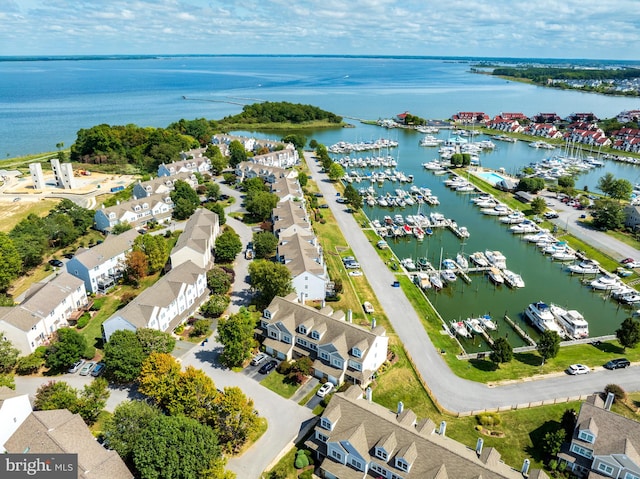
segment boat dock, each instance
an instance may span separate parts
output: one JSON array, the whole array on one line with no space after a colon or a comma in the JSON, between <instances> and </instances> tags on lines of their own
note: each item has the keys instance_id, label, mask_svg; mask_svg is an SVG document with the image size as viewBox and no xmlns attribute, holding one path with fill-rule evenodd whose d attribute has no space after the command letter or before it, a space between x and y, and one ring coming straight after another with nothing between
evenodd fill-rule
<instances>
[{"instance_id":1,"label":"boat dock","mask_svg":"<svg viewBox=\"0 0 640 479\"><path fill-rule=\"evenodd\" d=\"M537 346L536 342L510 318L505 313L504 317L505 321L509 324L520 337L532 346Z\"/></svg>"}]
</instances>

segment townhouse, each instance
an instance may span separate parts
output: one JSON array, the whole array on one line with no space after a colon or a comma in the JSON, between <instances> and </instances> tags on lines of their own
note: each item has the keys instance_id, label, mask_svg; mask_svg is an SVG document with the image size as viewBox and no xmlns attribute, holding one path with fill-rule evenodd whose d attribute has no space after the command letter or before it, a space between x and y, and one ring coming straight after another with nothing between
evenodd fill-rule
<instances>
[{"instance_id":1,"label":"townhouse","mask_svg":"<svg viewBox=\"0 0 640 479\"><path fill-rule=\"evenodd\" d=\"M483 112L463 112L461 111L451 117L452 120L457 123L468 124L478 123L483 124L489 121L490 119L489 115Z\"/></svg>"},{"instance_id":2,"label":"townhouse","mask_svg":"<svg viewBox=\"0 0 640 479\"><path fill-rule=\"evenodd\" d=\"M131 201L119 202L115 205L110 207L103 207L95 212L94 221L96 229L105 232L110 231L116 224L127 223L134 227L142 226L152 221L160 223L170 220L174 206L169 194L156 194L145 197L132 199Z\"/></svg>"},{"instance_id":3,"label":"townhouse","mask_svg":"<svg viewBox=\"0 0 640 479\"><path fill-rule=\"evenodd\" d=\"M178 179L186 182L194 189L197 187L198 183L197 179L194 173L188 172L182 172L172 176L160 176L145 182L139 181L134 185L132 193L135 199L145 198L157 194L168 196L175 188L175 183Z\"/></svg>"},{"instance_id":4,"label":"townhouse","mask_svg":"<svg viewBox=\"0 0 640 479\"><path fill-rule=\"evenodd\" d=\"M285 236L289 236L297 232L314 234L303 202L285 201L280 203L272 210L273 233L278 237Z\"/></svg>"},{"instance_id":5,"label":"townhouse","mask_svg":"<svg viewBox=\"0 0 640 479\"><path fill-rule=\"evenodd\" d=\"M552 123L550 124L560 123L563 121L561 117L555 113L537 113L532 119L533 122L538 123Z\"/></svg>"},{"instance_id":6,"label":"townhouse","mask_svg":"<svg viewBox=\"0 0 640 479\"><path fill-rule=\"evenodd\" d=\"M220 233L219 219L217 214L204 208L199 208L190 218L187 222L182 232L170 254L171 266L174 268L185 262L190 261L203 269L209 269L213 262L213 251L216 239Z\"/></svg>"},{"instance_id":7,"label":"townhouse","mask_svg":"<svg viewBox=\"0 0 640 479\"><path fill-rule=\"evenodd\" d=\"M192 314L207 300L209 292L207 288L206 271L188 259L170 271L123 308L115 313L104 322L102 328L105 343L115 331L124 329L134 331L140 328L150 328L166 332L170 332L187 319Z\"/></svg>"},{"instance_id":8,"label":"townhouse","mask_svg":"<svg viewBox=\"0 0 640 479\"><path fill-rule=\"evenodd\" d=\"M279 202L286 201L304 201L304 194L297 179L293 178L283 177L277 179L272 183L270 185L270 191L278 196Z\"/></svg>"},{"instance_id":9,"label":"townhouse","mask_svg":"<svg viewBox=\"0 0 640 479\"><path fill-rule=\"evenodd\" d=\"M640 423L609 411L614 398L611 393L605 400L597 394L588 398L581 406L577 419L577 423L570 441L564 444L558 456L560 460L566 463L569 470L582 477L595 478L611 477L621 479L640 479Z\"/></svg>"},{"instance_id":10,"label":"townhouse","mask_svg":"<svg viewBox=\"0 0 640 479\"><path fill-rule=\"evenodd\" d=\"M118 280L122 277L126 255L132 248L135 240L139 235L138 231L133 228L118 235L111 234L107 236L103 242L91 248L80 248L72 258L68 260L65 266L68 273L82 280L87 292L95 294L104 293L114 286Z\"/></svg>"},{"instance_id":11,"label":"townhouse","mask_svg":"<svg viewBox=\"0 0 640 479\"><path fill-rule=\"evenodd\" d=\"M158 168L157 175L160 176L172 176L181 173L198 173L203 174L208 173L211 169L211 162L209 158L204 156L205 148L201 149L190 150L189 152L181 152L181 160L167 164L161 163Z\"/></svg>"},{"instance_id":12,"label":"townhouse","mask_svg":"<svg viewBox=\"0 0 640 479\"><path fill-rule=\"evenodd\" d=\"M374 319L370 328L365 328L351 322L351 315L326 306L319 310L305 305L303 300L293 293L285 297L275 297L263 313L258 330L266 352L278 358L290 360L306 356L313 360L314 376L336 384L346 381L365 386L373 379L373 375L387 359L388 337L384 328L376 325Z\"/></svg>"},{"instance_id":13,"label":"townhouse","mask_svg":"<svg viewBox=\"0 0 640 479\"><path fill-rule=\"evenodd\" d=\"M612 148L624 151L637 153L640 152L640 129L634 128L629 128L625 127L613 132L611 136L613 141Z\"/></svg>"},{"instance_id":14,"label":"townhouse","mask_svg":"<svg viewBox=\"0 0 640 479\"><path fill-rule=\"evenodd\" d=\"M0 454L6 453L5 443L16 431L31 413L32 409L28 394L20 394L13 390L5 386L0 386L0 424L3 426L0 429Z\"/></svg>"},{"instance_id":15,"label":"townhouse","mask_svg":"<svg viewBox=\"0 0 640 479\"><path fill-rule=\"evenodd\" d=\"M635 231L640 225L640 206L636 205L629 205L624 207L623 211L625 215L625 219L624 223L625 227L629 228Z\"/></svg>"},{"instance_id":16,"label":"townhouse","mask_svg":"<svg viewBox=\"0 0 640 479\"><path fill-rule=\"evenodd\" d=\"M271 184L282 178L297 178L298 174L296 170L283 168L272 166L261 165L253 162L246 161L238 164L235 171L238 181L243 181L251 178L258 177L267 183Z\"/></svg>"},{"instance_id":17,"label":"townhouse","mask_svg":"<svg viewBox=\"0 0 640 479\"><path fill-rule=\"evenodd\" d=\"M556 139L562 138L563 136L562 132L559 131L554 124L550 123L532 123L523 130L523 133L533 136L537 136L545 138Z\"/></svg>"},{"instance_id":18,"label":"townhouse","mask_svg":"<svg viewBox=\"0 0 640 479\"><path fill-rule=\"evenodd\" d=\"M249 162L260 164L266 166L272 166L282 168L289 168L299 163L299 155L294 145L290 143L280 142L272 140L233 136L231 135L218 134L213 136L212 140L212 144L217 145L223 155L229 156L229 144L233 141L239 141L247 152L254 153L248 159Z\"/></svg>"},{"instance_id":19,"label":"townhouse","mask_svg":"<svg viewBox=\"0 0 640 479\"><path fill-rule=\"evenodd\" d=\"M276 255L276 259L287 267L291 275L293 288L298 296L304 295L307 300L324 300L326 296L327 286L329 282L329 278L321 247L315 235L304 232L297 232L290 235L280 235Z\"/></svg>"},{"instance_id":20,"label":"townhouse","mask_svg":"<svg viewBox=\"0 0 640 479\"><path fill-rule=\"evenodd\" d=\"M519 133L523 132L525 128L521 125L518 119L512 118L505 118L501 116L496 116L491 120L486 123L486 127L500 131L512 133Z\"/></svg>"},{"instance_id":21,"label":"townhouse","mask_svg":"<svg viewBox=\"0 0 640 479\"><path fill-rule=\"evenodd\" d=\"M27 355L33 352L39 346L48 344L51 337L58 329L69 326L69 321L76 319L88 305L88 300L84 282L66 272L60 272L52 281L36 283L26 292L24 301L18 306L0 308L0 332L12 342L13 346L20 350L22 355Z\"/></svg>"},{"instance_id":22,"label":"townhouse","mask_svg":"<svg viewBox=\"0 0 640 479\"><path fill-rule=\"evenodd\" d=\"M7 453L20 454L73 454L77 455L77 470L72 473L80 479L133 479L133 475L127 467L116 451L106 449L97 441L79 414L73 414L64 408L55 410L35 411L28 416L6 442L5 446ZM52 477L70 477L66 474L51 472ZM42 477L47 474L43 473L33 477Z\"/></svg>"},{"instance_id":23,"label":"townhouse","mask_svg":"<svg viewBox=\"0 0 640 479\"><path fill-rule=\"evenodd\" d=\"M512 469L502 461L499 453L495 448L482 446L484 441L480 438L473 449L446 436L446 421L437 426L429 419L418 420L414 412L404 408L401 401L394 412L372 401L369 388L364 399L361 389L352 385L347 391L335 394L315 427L313 435L305 442L305 446L314 451L317 460L320 477L327 479L352 479L368 477L391 479L509 479L549 479L543 471L535 469L529 471L529 461L525 460L521 470Z\"/></svg>"}]
</instances>

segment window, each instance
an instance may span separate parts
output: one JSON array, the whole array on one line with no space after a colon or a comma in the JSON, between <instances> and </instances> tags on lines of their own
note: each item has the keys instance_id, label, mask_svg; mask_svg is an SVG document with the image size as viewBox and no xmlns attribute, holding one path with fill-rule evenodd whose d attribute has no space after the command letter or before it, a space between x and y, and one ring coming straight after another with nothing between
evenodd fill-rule
<instances>
[{"instance_id":1,"label":"window","mask_svg":"<svg viewBox=\"0 0 640 479\"><path fill-rule=\"evenodd\" d=\"M377 448L376 451L376 455L377 457L386 461L388 456L385 450L381 448Z\"/></svg>"},{"instance_id":2,"label":"window","mask_svg":"<svg viewBox=\"0 0 640 479\"><path fill-rule=\"evenodd\" d=\"M312 331L311 336L313 339L318 340L320 339L320 335L316 330Z\"/></svg>"},{"instance_id":3,"label":"window","mask_svg":"<svg viewBox=\"0 0 640 479\"><path fill-rule=\"evenodd\" d=\"M576 453L584 457L591 459L593 457L592 453L593 454L591 450L582 447L576 444L572 444L571 447L571 451Z\"/></svg>"},{"instance_id":4,"label":"window","mask_svg":"<svg viewBox=\"0 0 640 479\"><path fill-rule=\"evenodd\" d=\"M304 325L300 325L299 328L299 332L302 334L307 334L307 331L305 326Z\"/></svg>"},{"instance_id":5,"label":"window","mask_svg":"<svg viewBox=\"0 0 640 479\"><path fill-rule=\"evenodd\" d=\"M640 479L640 476L637 475L629 472L627 472L624 477L624 479Z\"/></svg>"},{"instance_id":6,"label":"window","mask_svg":"<svg viewBox=\"0 0 640 479\"><path fill-rule=\"evenodd\" d=\"M274 331L270 330L269 333L269 337L272 338L276 338L277 340L277 333Z\"/></svg>"},{"instance_id":7,"label":"window","mask_svg":"<svg viewBox=\"0 0 640 479\"><path fill-rule=\"evenodd\" d=\"M585 430L579 432L579 438L585 441L593 444L595 442L595 438L594 435Z\"/></svg>"},{"instance_id":8,"label":"window","mask_svg":"<svg viewBox=\"0 0 640 479\"><path fill-rule=\"evenodd\" d=\"M355 467L357 469L361 471L364 470L363 465L360 461L355 458L351 458L351 465Z\"/></svg>"},{"instance_id":9,"label":"window","mask_svg":"<svg viewBox=\"0 0 640 479\"><path fill-rule=\"evenodd\" d=\"M321 420L321 427L328 430L332 430L332 426L331 422L327 419L323 417Z\"/></svg>"},{"instance_id":10,"label":"window","mask_svg":"<svg viewBox=\"0 0 640 479\"><path fill-rule=\"evenodd\" d=\"M329 358L328 354L326 352L322 351L321 353L320 351L320 357L325 360L328 360Z\"/></svg>"},{"instance_id":11,"label":"window","mask_svg":"<svg viewBox=\"0 0 640 479\"><path fill-rule=\"evenodd\" d=\"M342 461L342 456L338 451L334 450L331 451L331 456L337 460L340 461Z\"/></svg>"},{"instance_id":12,"label":"window","mask_svg":"<svg viewBox=\"0 0 640 479\"><path fill-rule=\"evenodd\" d=\"M602 463L602 462L598 464L598 470L605 473L605 474L610 475L613 473L613 467L605 463Z\"/></svg>"},{"instance_id":13,"label":"window","mask_svg":"<svg viewBox=\"0 0 640 479\"><path fill-rule=\"evenodd\" d=\"M409 467L408 463L402 459L396 459L396 467L404 471L408 471Z\"/></svg>"},{"instance_id":14,"label":"window","mask_svg":"<svg viewBox=\"0 0 640 479\"><path fill-rule=\"evenodd\" d=\"M283 335L283 341L286 343L291 344L291 337L287 335Z\"/></svg>"},{"instance_id":15,"label":"window","mask_svg":"<svg viewBox=\"0 0 640 479\"><path fill-rule=\"evenodd\" d=\"M317 431L316 432L316 438L321 441L325 443L328 441L328 436L325 435Z\"/></svg>"},{"instance_id":16,"label":"window","mask_svg":"<svg viewBox=\"0 0 640 479\"><path fill-rule=\"evenodd\" d=\"M371 463L371 469L375 472L382 475L382 476L386 478L387 476L387 471L382 467L374 463Z\"/></svg>"},{"instance_id":17,"label":"window","mask_svg":"<svg viewBox=\"0 0 640 479\"><path fill-rule=\"evenodd\" d=\"M357 348L355 346L352 350L353 357L354 356L360 358L362 356L362 352Z\"/></svg>"},{"instance_id":18,"label":"window","mask_svg":"<svg viewBox=\"0 0 640 479\"><path fill-rule=\"evenodd\" d=\"M343 362L341 360L337 359L333 359L332 363L334 367L341 368L343 366Z\"/></svg>"}]
</instances>

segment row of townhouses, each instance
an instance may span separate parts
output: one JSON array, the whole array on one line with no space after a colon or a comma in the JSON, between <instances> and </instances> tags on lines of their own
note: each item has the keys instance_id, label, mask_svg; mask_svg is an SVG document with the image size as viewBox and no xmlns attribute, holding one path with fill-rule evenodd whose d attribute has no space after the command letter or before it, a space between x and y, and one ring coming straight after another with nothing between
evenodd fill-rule
<instances>
[{"instance_id":1,"label":"row of townhouses","mask_svg":"<svg viewBox=\"0 0 640 479\"><path fill-rule=\"evenodd\" d=\"M115 313L102 324L103 338L106 342L115 331L124 329L134 331L141 328L149 328L170 332L186 320L208 299L209 293L207 286L206 272L212 265L213 260L212 253L219 230L219 220L217 214L200 207L189 219L182 234L170 254L171 269L152 286L148 288L123 308Z\"/></svg>"},{"instance_id":2,"label":"row of townhouses","mask_svg":"<svg viewBox=\"0 0 640 479\"><path fill-rule=\"evenodd\" d=\"M299 164L299 156L297 150L293 144L276 141L268 139L260 139L245 137L241 137L223 134L213 135L212 144L217 145L223 155L229 156L229 144L233 141L237 141L241 143L246 151L254 155L248 159L253 163L269 167L290 168Z\"/></svg>"},{"instance_id":3,"label":"row of townhouses","mask_svg":"<svg viewBox=\"0 0 640 479\"><path fill-rule=\"evenodd\" d=\"M95 438L79 414L73 414L65 409L41 411L33 411L28 395L18 393L1 385L0 393L0 453L19 454L76 454L78 471L73 471L74 476L83 479L133 479L133 475L119 456L116 451L105 449ZM39 470L33 477L39 477L47 473Z\"/></svg>"}]
</instances>

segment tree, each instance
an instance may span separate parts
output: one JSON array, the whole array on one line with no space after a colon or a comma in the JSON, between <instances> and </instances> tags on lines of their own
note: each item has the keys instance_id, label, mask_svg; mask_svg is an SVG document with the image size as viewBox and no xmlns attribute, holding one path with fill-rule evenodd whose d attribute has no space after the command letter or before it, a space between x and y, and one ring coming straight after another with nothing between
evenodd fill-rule
<instances>
[{"instance_id":1,"label":"tree","mask_svg":"<svg viewBox=\"0 0 640 479\"><path fill-rule=\"evenodd\" d=\"M213 212L217 214L218 216L219 225L221 226L225 224L226 222L226 218L224 209L223 205L217 202L213 203L205 203L204 207Z\"/></svg>"},{"instance_id":2,"label":"tree","mask_svg":"<svg viewBox=\"0 0 640 479\"><path fill-rule=\"evenodd\" d=\"M533 193L537 193L545 188L546 184L542 178L534 177L525 177L520 180L516 188L517 191L525 191Z\"/></svg>"},{"instance_id":3,"label":"tree","mask_svg":"<svg viewBox=\"0 0 640 479\"><path fill-rule=\"evenodd\" d=\"M84 386L73 412L77 412L82 417L86 424L93 425L97 420L100 413L105 407L110 394L107 380L103 378L96 378L91 382Z\"/></svg>"},{"instance_id":4,"label":"tree","mask_svg":"<svg viewBox=\"0 0 640 479\"><path fill-rule=\"evenodd\" d=\"M330 165L329 169L328 176L330 180L335 181L339 180L343 177L345 173L343 167L339 164L334 162Z\"/></svg>"},{"instance_id":5,"label":"tree","mask_svg":"<svg viewBox=\"0 0 640 479\"><path fill-rule=\"evenodd\" d=\"M115 408L112 416L108 418L103 429L103 435L105 444L108 448L116 451L125 462L131 463L133 448L139 441L142 435L146 433L148 427L152 420L161 415L161 411L155 406L151 405L144 401L134 400L121 403Z\"/></svg>"},{"instance_id":6,"label":"tree","mask_svg":"<svg viewBox=\"0 0 640 479\"><path fill-rule=\"evenodd\" d=\"M298 182L301 188L305 188L308 182L308 176L305 172L301 171L303 172L299 172L298 177Z\"/></svg>"},{"instance_id":7,"label":"tree","mask_svg":"<svg viewBox=\"0 0 640 479\"><path fill-rule=\"evenodd\" d=\"M214 409L215 411L213 423L214 428L218 436L219 442L224 451L230 454L237 453L247 441L251 435L257 428L259 424L259 417L254 407L253 400L247 397L239 387L226 387L223 394L217 394L214 401Z\"/></svg>"},{"instance_id":8,"label":"tree","mask_svg":"<svg viewBox=\"0 0 640 479\"><path fill-rule=\"evenodd\" d=\"M618 201L608 198L603 198L595 201L592 214L593 220L593 226L603 230L614 230L619 229L624 225L625 215L622 205Z\"/></svg>"},{"instance_id":9,"label":"tree","mask_svg":"<svg viewBox=\"0 0 640 479\"><path fill-rule=\"evenodd\" d=\"M10 237L5 233L0 232L0 292L5 292L11 284L18 276L22 268L22 261L19 253Z\"/></svg>"},{"instance_id":10,"label":"tree","mask_svg":"<svg viewBox=\"0 0 640 479\"><path fill-rule=\"evenodd\" d=\"M143 252L146 256L148 264L148 273L152 274L162 269L165 265L169 257L169 250L167 241L163 236L159 235L144 234L135 238L133 246L133 250Z\"/></svg>"},{"instance_id":11,"label":"tree","mask_svg":"<svg viewBox=\"0 0 640 479\"><path fill-rule=\"evenodd\" d=\"M546 204L545 200L541 197L537 197L532 200L531 204L531 208L532 212L536 215L538 215L544 212L546 208Z\"/></svg>"},{"instance_id":12,"label":"tree","mask_svg":"<svg viewBox=\"0 0 640 479\"><path fill-rule=\"evenodd\" d=\"M178 378L181 372L181 367L174 357L169 354L163 353L151 353L145 360L142 365L138 379L140 392L152 398L160 408L165 409L175 395L176 394L175 387Z\"/></svg>"},{"instance_id":13,"label":"tree","mask_svg":"<svg viewBox=\"0 0 640 479\"><path fill-rule=\"evenodd\" d=\"M245 203L246 210L254 216L263 221L269 219L273 210L277 205L279 200L277 195L264 191L259 191L247 196Z\"/></svg>"},{"instance_id":14,"label":"tree","mask_svg":"<svg viewBox=\"0 0 640 479\"><path fill-rule=\"evenodd\" d=\"M503 337L498 337L495 341L492 347L492 351L489 356L490 360L496 364L505 363L510 362L513 357L513 349L507 339Z\"/></svg>"},{"instance_id":15,"label":"tree","mask_svg":"<svg viewBox=\"0 0 640 479\"><path fill-rule=\"evenodd\" d=\"M355 210L358 210L362 208L363 204L362 196L358 192L351 184L347 184L344 191L344 197L349 205Z\"/></svg>"},{"instance_id":16,"label":"tree","mask_svg":"<svg viewBox=\"0 0 640 479\"><path fill-rule=\"evenodd\" d=\"M133 331L127 330L117 330L111 335L109 340L104 347L104 361L106 368L106 374L115 381L121 383L129 383L134 381L139 375L142 364L146 356L140 342Z\"/></svg>"},{"instance_id":17,"label":"tree","mask_svg":"<svg viewBox=\"0 0 640 479\"><path fill-rule=\"evenodd\" d=\"M211 161L212 171L215 175L219 175L228 165L228 159L223 156L218 146L217 145L209 144L205 154Z\"/></svg>"},{"instance_id":18,"label":"tree","mask_svg":"<svg viewBox=\"0 0 640 479\"><path fill-rule=\"evenodd\" d=\"M138 473L137 477L144 479L197 479L221 454L216 434L212 429L190 418L179 416L170 416L158 415L151 419L144 433L139 436L132 449L133 464Z\"/></svg>"},{"instance_id":19,"label":"tree","mask_svg":"<svg viewBox=\"0 0 640 479\"><path fill-rule=\"evenodd\" d=\"M266 260L255 260L249 266L249 273L250 277L249 282L251 286L258 294L258 302L261 307L268 305L275 296L285 296L293 291L291 274L287 267L283 264L270 262Z\"/></svg>"},{"instance_id":20,"label":"tree","mask_svg":"<svg viewBox=\"0 0 640 479\"><path fill-rule=\"evenodd\" d=\"M234 140L230 142L228 149L230 158L229 159L229 166L235 169L238 165L238 164L247 160L247 153L242 143L238 140Z\"/></svg>"},{"instance_id":21,"label":"tree","mask_svg":"<svg viewBox=\"0 0 640 479\"><path fill-rule=\"evenodd\" d=\"M190 334L191 338L192 337L210 336L212 321L207 319L198 319L193 325Z\"/></svg>"},{"instance_id":22,"label":"tree","mask_svg":"<svg viewBox=\"0 0 640 479\"><path fill-rule=\"evenodd\" d=\"M620 328L616 330L616 337L625 351L628 348L634 348L640 341L640 322L632 318L626 318L620 326Z\"/></svg>"},{"instance_id":23,"label":"tree","mask_svg":"<svg viewBox=\"0 0 640 479\"><path fill-rule=\"evenodd\" d=\"M278 239L271 231L264 231L264 232L253 233L253 248L256 258L264 259L271 258L275 254L278 243Z\"/></svg>"},{"instance_id":24,"label":"tree","mask_svg":"<svg viewBox=\"0 0 640 479\"><path fill-rule=\"evenodd\" d=\"M307 142L307 138L301 134L289 134L282 138L282 142L287 143L292 143L296 149L303 149Z\"/></svg>"},{"instance_id":25,"label":"tree","mask_svg":"<svg viewBox=\"0 0 640 479\"><path fill-rule=\"evenodd\" d=\"M237 367L242 365L245 361L251 357L251 351L255 342L253 338L253 330L255 327L255 320L246 308L241 308L239 312L226 318L222 318L218 324L218 341L223 344L223 351L220 356L220 360L226 367Z\"/></svg>"},{"instance_id":26,"label":"tree","mask_svg":"<svg viewBox=\"0 0 640 479\"><path fill-rule=\"evenodd\" d=\"M51 381L40 386L37 390L35 397L34 406L35 410L43 410L66 409L73 411L78 400L78 392L64 381Z\"/></svg>"},{"instance_id":27,"label":"tree","mask_svg":"<svg viewBox=\"0 0 640 479\"><path fill-rule=\"evenodd\" d=\"M185 371L180 373L175 384L175 394L170 400L167 406L167 409L171 415L183 415L195 419L201 423L206 424L211 422L214 415L215 415L214 404L218 396L222 395L217 389L212 379L203 370L188 366Z\"/></svg>"},{"instance_id":28,"label":"tree","mask_svg":"<svg viewBox=\"0 0 640 479\"><path fill-rule=\"evenodd\" d=\"M137 287L140 281L147 275L148 267L148 262L147 255L143 252L139 250L133 250L126 254L125 265L125 270L124 274L127 283L131 284Z\"/></svg>"},{"instance_id":29,"label":"tree","mask_svg":"<svg viewBox=\"0 0 640 479\"><path fill-rule=\"evenodd\" d=\"M626 393L622 387L616 384L608 384L605 388L604 392L608 395L609 393L613 393L614 395L614 402L619 401L624 401L626 398Z\"/></svg>"},{"instance_id":30,"label":"tree","mask_svg":"<svg viewBox=\"0 0 640 479\"><path fill-rule=\"evenodd\" d=\"M575 186L575 180L573 176L562 176L558 178L558 186L559 186L563 188L574 188Z\"/></svg>"},{"instance_id":31,"label":"tree","mask_svg":"<svg viewBox=\"0 0 640 479\"><path fill-rule=\"evenodd\" d=\"M207 271L207 285L212 294L225 294L229 291L232 282L232 278L230 274L222 268L217 266L213 266L210 270Z\"/></svg>"},{"instance_id":32,"label":"tree","mask_svg":"<svg viewBox=\"0 0 640 479\"><path fill-rule=\"evenodd\" d=\"M241 189L245 192L250 195L252 193L259 191L269 191L269 187L267 186L262 178L255 176L257 177L246 178L241 184Z\"/></svg>"},{"instance_id":33,"label":"tree","mask_svg":"<svg viewBox=\"0 0 640 479\"><path fill-rule=\"evenodd\" d=\"M220 185L216 183L212 182L208 182L204 184L205 188L205 194L208 200L211 201L216 201L219 199L220 195Z\"/></svg>"},{"instance_id":34,"label":"tree","mask_svg":"<svg viewBox=\"0 0 640 479\"><path fill-rule=\"evenodd\" d=\"M173 217L178 220L183 220L189 218L194 213L200 202L197 192L184 180L176 180L174 184L174 189L170 194L171 199L174 204Z\"/></svg>"},{"instance_id":35,"label":"tree","mask_svg":"<svg viewBox=\"0 0 640 479\"><path fill-rule=\"evenodd\" d=\"M565 431L562 429L557 429L559 430L547 432L544 437L542 446L545 453L552 457L556 457L559 452L565 439Z\"/></svg>"},{"instance_id":36,"label":"tree","mask_svg":"<svg viewBox=\"0 0 640 479\"><path fill-rule=\"evenodd\" d=\"M57 340L51 345L46 358L46 365L53 370L59 372L64 370L80 359L87 349L87 343L85 337L83 336L74 329L68 328L61 328L56 332Z\"/></svg>"},{"instance_id":37,"label":"tree","mask_svg":"<svg viewBox=\"0 0 640 479\"><path fill-rule=\"evenodd\" d=\"M228 307L230 303L230 298L225 294L212 294L206 302L200 307L200 311L203 316L210 318L216 318L220 316L225 312Z\"/></svg>"},{"instance_id":38,"label":"tree","mask_svg":"<svg viewBox=\"0 0 640 479\"><path fill-rule=\"evenodd\" d=\"M19 354L20 356L20 351L13 346L12 342L4 337L4 333L0 330L0 373L7 373L13 370L16 365Z\"/></svg>"},{"instance_id":39,"label":"tree","mask_svg":"<svg viewBox=\"0 0 640 479\"><path fill-rule=\"evenodd\" d=\"M547 359L554 358L558 354L560 345L561 339L556 331L546 330L542 332L538 340L536 348L542 359L542 366Z\"/></svg>"},{"instance_id":40,"label":"tree","mask_svg":"<svg viewBox=\"0 0 640 479\"><path fill-rule=\"evenodd\" d=\"M602 191L605 195L610 196L614 186L615 178L613 174L609 172L604 175L605 176L600 177L597 184L597 188Z\"/></svg>"},{"instance_id":41,"label":"tree","mask_svg":"<svg viewBox=\"0 0 640 479\"><path fill-rule=\"evenodd\" d=\"M217 237L215 244L215 258L217 262L224 263L228 263L232 262L242 249L242 243L239 236L234 230L227 226L221 234Z\"/></svg>"},{"instance_id":42,"label":"tree","mask_svg":"<svg viewBox=\"0 0 640 479\"><path fill-rule=\"evenodd\" d=\"M141 346L144 355L149 355L152 353L171 353L175 347L176 341L172 335L168 333L154 329L148 328L141 328L136 330L135 334L137 339Z\"/></svg>"},{"instance_id":43,"label":"tree","mask_svg":"<svg viewBox=\"0 0 640 479\"><path fill-rule=\"evenodd\" d=\"M118 235L124 232L131 230L133 227L132 225L125 221L125 222L118 223L111 228L111 234Z\"/></svg>"},{"instance_id":44,"label":"tree","mask_svg":"<svg viewBox=\"0 0 640 479\"><path fill-rule=\"evenodd\" d=\"M609 194L611 198L618 200L628 201L630 198L633 191L633 187L632 183L628 180L624 179L616 179L611 186Z\"/></svg>"}]
</instances>

